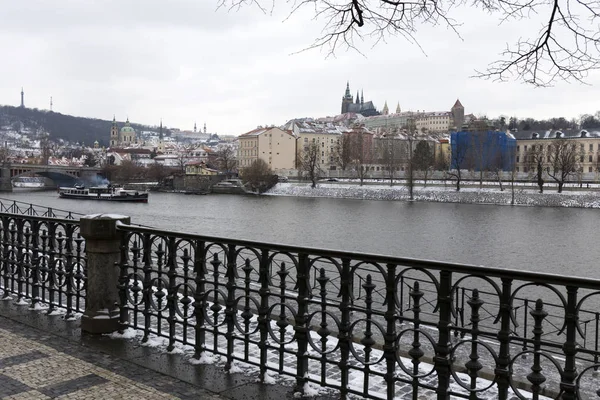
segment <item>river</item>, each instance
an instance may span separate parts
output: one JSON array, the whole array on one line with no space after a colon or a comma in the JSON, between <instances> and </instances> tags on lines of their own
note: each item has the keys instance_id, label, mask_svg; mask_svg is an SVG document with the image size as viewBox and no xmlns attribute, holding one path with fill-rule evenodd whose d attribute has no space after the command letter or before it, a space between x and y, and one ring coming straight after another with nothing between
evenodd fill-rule
<instances>
[{"instance_id":1,"label":"river","mask_svg":"<svg viewBox=\"0 0 600 400\"><path fill-rule=\"evenodd\" d=\"M207 235L340 250L360 251L389 255L418 258L596 278L594 271L598 261L598 251L595 244L598 224L598 209L523 207L437 203L267 196L205 195L187 195L167 193L151 193L149 204L133 204L59 199L56 191L3 193L1 198L14 200L82 213L111 213L131 216L132 222L158 228Z\"/></svg>"}]
</instances>

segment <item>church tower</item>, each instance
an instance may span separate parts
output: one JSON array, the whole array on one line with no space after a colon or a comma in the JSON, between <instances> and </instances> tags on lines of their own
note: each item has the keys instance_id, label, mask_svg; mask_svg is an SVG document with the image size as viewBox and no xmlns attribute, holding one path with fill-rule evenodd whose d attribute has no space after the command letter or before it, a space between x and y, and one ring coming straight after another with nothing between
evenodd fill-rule
<instances>
[{"instance_id":1,"label":"church tower","mask_svg":"<svg viewBox=\"0 0 600 400\"><path fill-rule=\"evenodd\" d=\"M396 114L400 114L401 113L401 109L399 103L399 102L397 103Z\"/></svg>"},{"instance_id":2,"label":"church tower","mask_svg":"<svg viewBox=\"0 0 600 400\"><path fill-rule=\"evenodd\" d=\"M388 104L387 106L387 102L386 100L382 111L383 116L384 115L388 115L389 113Z\"/></svg>"},{"instance_id":3,"label":"church tower","mask_svg":"<svg viewBox=\"0 0 600 400\"><path fill-rule=\"evenodd\" d=\"M454 127L459 131L461 130L462 126L464 123L464 108L463 106L458 99L457 99L454 105L451 109L451 115L452 113Z\"/></svg>"},{"instance_id":4,"label":"church tower","mask_svg":"<svg viewBox=\"0 0 600 400\"><path fill-rule=\"evenodd\" d=\"M341 114L344 114L348 112L348 105L353 103L353 98L350 92L349 83L348 81L347 84L345 94L342 98Z\"/></svg>"},{"instance_id":5,"label":"church tower","mask_svg":"<svg viewBox=\"0 0 600 400\"><path fill-rule=\"evenodd\" d=\"M162 117L160 121L159 134L159 143L157 151L160 153L164 153L164 145L163 138L164 140L163 130Z\"/></svg>"},{"instance_id":6,"label":"church tower","mask_svg":"<svg viewBox=\"0 0 600 400\"><path fill-rule=\"evenodd\" d=\"M111 128L110 137L110 147L114 147L118 145L119 137L119 133L116 121L115 116L113 116L113 120Z\"/></svg>"}]
</instances>

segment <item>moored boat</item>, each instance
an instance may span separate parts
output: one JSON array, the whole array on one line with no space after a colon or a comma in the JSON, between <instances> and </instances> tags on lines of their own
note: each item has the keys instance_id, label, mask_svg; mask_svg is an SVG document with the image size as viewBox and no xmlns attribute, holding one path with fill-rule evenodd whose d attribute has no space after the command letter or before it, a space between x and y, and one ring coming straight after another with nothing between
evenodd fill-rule
<instances>
[{"instance_id":1,"label":"moored boat","mask_svg":"<svg viewBox=\"0 0 600 400\"><path fill-rule=\"evenodd\" d=\"M59 187L59 197L62 198L82 200L92 200L115 201L131 202L148 203L148 193L134 190L126 190L120 187L109 186L89 187L89 188L81 185L77 185L73 187Z\"/></svg>"},{"instance_id":2,"label":"moored boat","mask_svg":"<svg viewBox=\"0 0 600 400\"><path fill-rule=\"evenodd\" d=\"M34 189L45 188L45 183L43 178L35 177L17 177L12 180L12 186L16 188L21 188Z\"/></svg>"},{"instance_id":3,"label":"moored boat","mask_svg":"<svg viewBox=\"0 0 600 400\"><path fill-rule=\"evenodd\" d=\"M244 185L241 180L237 179L228 179L219 182L213 185L212 185L210 189L211 193L226 194L254 194L253 192L247 189Z\"/></svg>"}]
</instances>

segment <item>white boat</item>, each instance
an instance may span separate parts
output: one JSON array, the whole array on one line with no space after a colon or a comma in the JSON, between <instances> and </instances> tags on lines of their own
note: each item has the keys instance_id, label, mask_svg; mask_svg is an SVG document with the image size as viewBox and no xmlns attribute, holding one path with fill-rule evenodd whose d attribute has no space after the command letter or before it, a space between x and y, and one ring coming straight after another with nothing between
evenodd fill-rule
<instances>
[{"instance_id":1,"label":"white boat","mask_svg":"<svg viewBox=\"0 0 600 400\"><path fill-rule=\"evenodd\" d=\"M17 177L12 180L12 186L16 188L45 188L45 183L43 178L35 177Z\"/></svg>"},{"instance_id":2,"label":"white boat","mask_svg":"<svg viewBox=\"0 0 600 400\"><path fill-rule=\"evenodd\" d=\"M120 201L125 202L129 202L148 203L148 193L144 191L130 190L126 190L122 188L109 185L108 186L90 187L89 188L82 185L77 185L73 187L59 187L59 197L62 198L82 200Z\"/></svg>"},{"instance_id":3,"label":"white boat","mask_svg":"<svg viewBox=\"0 0 600 400\"><path fill-rule=\"evenodd\" d=\"M245 187L241 180L237 179L228 179L219 182L213 185L210 189L211 193L226 194L254 194L254 193L245 188Z\"/></svg>"}]
</instances>

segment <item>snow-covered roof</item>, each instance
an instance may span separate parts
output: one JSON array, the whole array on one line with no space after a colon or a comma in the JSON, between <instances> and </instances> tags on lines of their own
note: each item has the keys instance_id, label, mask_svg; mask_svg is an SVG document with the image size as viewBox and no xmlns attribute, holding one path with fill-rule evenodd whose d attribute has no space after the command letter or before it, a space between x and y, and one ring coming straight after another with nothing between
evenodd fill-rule
<instances>
[{"instance_id":1,"label":"snow-covered roof","mask_svg":"<svg viewBox=\"0 0 600 400\"><path fill-rule=\"evenodd\" d=\"M525 131L521 131L513 132L514 137L519 140L530 140L549 139L564 138L568 139L585 138L600 138L600 131L592 131L577 129L573 129L569 130L559 130Z\"/></svg>"}]
</instances>

